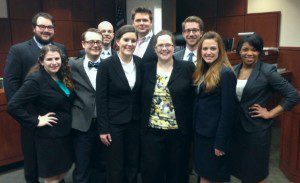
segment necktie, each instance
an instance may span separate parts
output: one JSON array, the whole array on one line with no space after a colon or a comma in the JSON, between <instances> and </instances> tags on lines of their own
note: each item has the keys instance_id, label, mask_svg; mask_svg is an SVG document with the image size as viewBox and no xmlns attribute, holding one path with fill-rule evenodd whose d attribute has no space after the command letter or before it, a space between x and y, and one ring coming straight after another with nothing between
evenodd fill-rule
<instances>
[{"instance_id":1,"label":"necktie","mask_svg":"<svg viewBox=\"0 0 300 183\"><path fill-rule=\"evenodd\" d=\"M193 58L194 54L195 53L191 52L188 54L188 61L189 61L193 62Z\"/></svg>"},{"instance_id":2,"label":"necktie","mask_svg":"<svg viewBox=\"0 0 300 183\"><path fill-rule=\"evenodd\" d=\"M88 63L88 67L91 68L93 67L97 69L99 68L100 62L95 62L89 61Z\"/></svg>"}]
</instances>

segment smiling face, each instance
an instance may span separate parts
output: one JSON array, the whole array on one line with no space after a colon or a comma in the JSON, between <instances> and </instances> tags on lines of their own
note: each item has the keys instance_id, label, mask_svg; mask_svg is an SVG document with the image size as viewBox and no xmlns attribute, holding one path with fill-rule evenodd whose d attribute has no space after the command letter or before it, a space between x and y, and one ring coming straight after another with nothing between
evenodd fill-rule
<instances>
[{"instance_id":1,"label":"smiling face","mask_svg":"<svg viewBox=\"0 0 300 183\"><path fill-rule=\"evenodd\" d=\"M202 35L202 30L201 32L199 23L195 22L186 22L185 25L185 27L182 34L185 40L188 47L192 48L196 47Z\"/></svg>"},{"instance_id":2,"label":"smiling face","mask_svg":"<svg viewBox=\"0 0 300 183\"><path fill-rule=\"evenodd\" d=\"M54 26L51 20L43 17L39 17L36 22L36 24L33 29L33 31L34 35L38 42L42 43L43 44L48 44L53 40L54 34Z\"/></svg>"},{"instance_id":3,"label":"smiling face","mask_svg":"<svg viewBox=\"0 0 300 183\"><path fill-rule=\"evenodd\" d=\"M155 46L155 51L158 57L158 60L163 61L167 61L171 60L174 52L174 48L173 44L172 39L169 35L162 35L157 38L157 42Z\"/></svg>"},{"instance_id":4,"label":"smiling face","mask_svg":"<svg viewBox=\"0 0 300 183\"><path fill-rule=\"evenodd\" d=\"M130 57L132 56L136 46L137 38L136 33L132 32L128 32L124 34L123 34L120 39L116 41L117 46L118 44L119 50L119 54L125 57Z\"/></svg>"},{"instance_id":5,"label":"smiling face","mask_svg":"<svg viewBox=\"0 0 300 183\"><path fill-rule=\"evenodd\" d=\"M152 27L152 21L150 19L150 15L146 13L136 13L133 21L133 25L137 32L138 32L139 36L139 37L143 37L147 35L150 31Z\"/></svg>"},{"instance_id":6,"label":"smiling face","mask_svg":"<svg viewBox=\"0 0 300 183\"><path fill-rule=\"evenodd\" d=\"M61 55L56 51L50 51L44 56L44 60L40 61L40 64L45 67L44 68L51 76L55 76L57 72L58 72L61 67L62 62L61 59Z\"/></svg>"},{"instance_id":7,"label":"smiling face","mask_svg":"<svg viewBox=\"0 0 300 183\"><path fill-rule=\"evenodd\" d=\"M98 25L98 28L102 34L103 40L103 46L106 47L110 46L112 41L114 37L114 30L112 24L106 21L102 22Z\"/></svg>"},{"instance_id":8,"label":"smiling face","mask_svg":"<svg viewBox=\"0 0 300 183\"><path fill-rule=\"evenodd\" d=\"M203 60L208 64L211 64L217 60L219 55L219 47L217 42L213 39L207 39L203 41L202 48L201 52Z\"/></svg>"},{"instance_id":9,"label":"smiling face","mask_svg":"<svg viewBox=\"0 0 300 183\"><path fill-rule=\"evenodd\" d=\"M245 64L249 66L250 66L256 63L258 59L259 55L259 52L252 46L247 42L244 42L242 46L240 51L240 55L242 59L243 64Z\"/></svg>"},{"instance_id":10,"label":"smiling face","mask_svg":"<svg viewBox=\"0 0 300 183\"><path fill-rule=\"evenodd\" d=\"M94 32L87 32L85 36L85 41L82 41L82 46L84 49L86 53L86 56L92 61L94 61L98 59L102 50L102 38L101 34Z\"/></svg>"}]
</instances>

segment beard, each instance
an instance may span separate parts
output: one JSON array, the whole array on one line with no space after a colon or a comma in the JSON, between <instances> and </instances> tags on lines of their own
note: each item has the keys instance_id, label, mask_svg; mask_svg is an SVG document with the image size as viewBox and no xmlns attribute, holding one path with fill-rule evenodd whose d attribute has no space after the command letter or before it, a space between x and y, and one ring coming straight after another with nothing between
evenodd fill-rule
<instances>
[{"instance_id":1,"label":"beard","mask_svg":"<svg viewBox=\"0 0 300 183\"><path fill-rule=\"evenodd\" d=\"M45 40L40 36L36 34L34 34L35 37L38 42L43 45L47 45L52 42L53 38L53 34L48 40Z\"/></svg>"}]
</instances>

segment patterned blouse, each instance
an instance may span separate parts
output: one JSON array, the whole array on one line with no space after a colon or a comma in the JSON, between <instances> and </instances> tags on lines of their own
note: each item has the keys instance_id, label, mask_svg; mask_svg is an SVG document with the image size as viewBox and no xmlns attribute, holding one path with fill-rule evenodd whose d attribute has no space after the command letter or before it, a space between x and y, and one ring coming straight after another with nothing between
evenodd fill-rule
<instances>
[{"instance_id":1,"label":"patterned blouse","mask_svg":"<svg viewBox=\"0 0 300 183\"><path fill-rule=\"evenodd\" d=\"M149 120L150 120L149 126L153 128L166 130L177 129L178 129L178 125L176 119L175 112L171 96L169 90L167 86L169 80L169 76L165 76L159 73L157 75L156 74L157 80L155 88L154 93L152 104L150 112L150 116Z\"/></svg>"}]
</instances>

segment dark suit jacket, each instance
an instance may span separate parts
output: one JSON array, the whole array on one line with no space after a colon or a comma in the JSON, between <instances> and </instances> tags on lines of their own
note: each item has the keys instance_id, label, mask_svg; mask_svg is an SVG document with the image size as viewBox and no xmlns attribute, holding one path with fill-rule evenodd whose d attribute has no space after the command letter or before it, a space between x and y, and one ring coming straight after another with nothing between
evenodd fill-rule
<instances>
[{"instance_id":1,"label":"dark suit jacket","mask_svg":"<svg viewBox=\"0 0 300 183\"><path fill-rule=\"evenodd\" d=\"M183 60L184 55L185 51L185 49L181 49L183 50L180 50L174 53L174 58L178 60Z\"/></svg>"},{"instance_id":2,"label":"dark suit jacket","mask_svg":"<svg viewBox=\"0 0 300 183\"><path fill-rule=\"evenodd\" d=\"M215 142L214 146L218 149L226 152L228 149L228 145L230 138L233 126L236 120L236 114L235 116L237 106L236 87L236 78L233 72L230 68L223 66L220 73L220 81L217 87L213 91L209 92L204 91L205 87L204 83L200 84L199 91L196 98L194 113L194 121L195 129L196 133L202 136L215 138Z\"/></svg>"},{"instance_id":3,"label":"dark suit jacket","mask_svg":"<svg viewBox=\"0 0 300 183\"><path fill-rule=\"evenodd\" d=\"M68 97L58 85L42 67L38 72L32 74L27 77L24 83L21 87L15 94L8 103L7 107L7 111L23 126L31 129L36 131L36 135L44 137L59 137L68 135L70 131L71 127L71 110L72 94ZM57 119L58 117L58 123L53 125L53 127L47 126L41 127L37 127L38 123L38 115L44 115L49 112L54 112ZM32 104L32 110L30 113L26 108L26 104Z\"/></svg>"},{"instance_id":4,"label":"dark suit jacket","mask_svg":"<svg viewBox=\"0 0 300 183\"><path fill-rule=\"evenodd\" d=\"M157 61L157 56L155 52L153 43L154 39L154 34L151 38L147 48L142 58L142 62L143 64L145 63Z\"/></svg>"},{"instance_id":5,"label":"dark suit jacket","mask_svg":"<svg viewBox=\"0 0 300 183\"><path fill-rule=\"evenodd\" d=\"M174 59L174 63L172 72L168 83L168 87L172 100L175 110L176 120L180 130L184 134L190 134L192 127L192 118L194 95L194 88L192 79L192 75L195 69L194 63ZM151 107L156 83L157 79L156 75L157 73L157 62L151 62L143 65L142 71L143 73L142 95L141 99L142 105L142 113L141 117L142 125L142 132L145 133L149 124L149 120Z\"/></svg>"},{"instance_id":6,"label":"dark suit jacket","mask_svg":"<svg viewBox=\"0 0 300 183\"><path fill-rule=\"evenodd\" d=\"M94 111L95 113L96 90L94 89L86 72L83 65L84 64L83 59L84 58L80 58L75 60L70 60L69 63L72 72L72 77L75 87L75 97L72 108L72 128L85 132L89 129L91 124L93 116L95 119Z\"/></svg>"},{"instance_id":7,"label":"dark suit jacket","mask_svg":"<svg viewBox=\"0 0 300 183\"><path fill-rule=\"evenodd\" d=\"M37 63L40 51L40 49L35 42L33 38L29 40L21 43L16 44L11 47L7 56L6 63L4 70L4 83L5 93L7 100L11 100L10 99L14 94L21 86L28 72L31 68L33 66ZM52 43L57 46L61 49L64 54L66 54L66 49L64 45L57 43Z\"/></svg>"},{"instance_id":8,"label":"dark suit jacket","mask_svg":"<svg viewBox=\"0 0 300 183\"><path fill-rule=\"evenodd\" d=\"M249 114L249 107L255 104L259 104L263 107L267 106L268 99L272 96L274 90L280 92L285 98L279 103L285 110L290 108L295 105L299 102L299 97L297 91L291 84L278 74L275 66L259 61L255 65L251 73L243 92L240 103L240 121L245 130L249 132L253 132L261 130L268 128L272 124L272 120L268 119L258 118L252 118ZM238 75L243 64L239 64L234 67L235 74Z\"/></svg>"},{"instance_id":9,"label":"dark suit jacket","mask_svg":"<svg viewBox=\"0 0 300 183\"><path fill-rule=\"evenodd\" d=\"M83 58L85 55L85 49L84 51L83 49L79 51L78 54L77 58ZM116 55L117 53L115 50L111 49L112 55Z\"/></svg>"},{"instance_id":10,"label":"dark suit jacket","mask_svg":"<svg viewBox=\"0 0 300 183\"><path fill-rule=\"evenodd\" d=\"M141 60L138 56L132 56L136 67L136 80L135 85L132 90L131 90L127 79L117 54L114 56L109 57L100 63L100 67L98 70L96 84L96 98L97 114L100 134L104 134L109 133L109 124L124 124L128 123L133 120L139 120L140 112L140 99L141 77L141 68L140 64Z\"/></svg>"}]
</instances>

